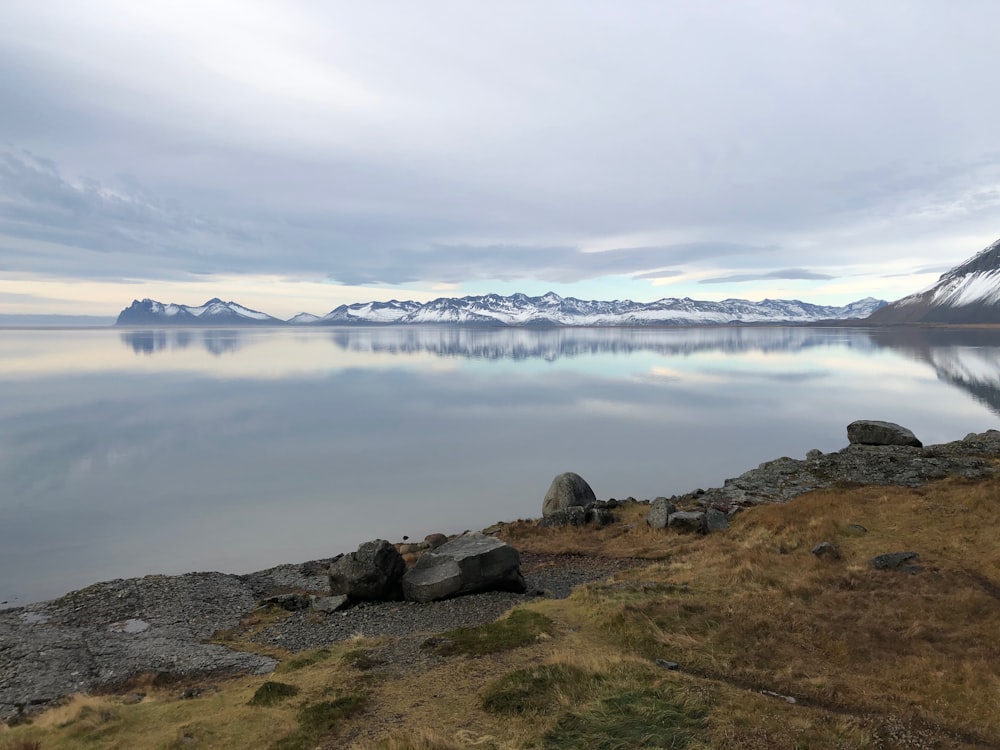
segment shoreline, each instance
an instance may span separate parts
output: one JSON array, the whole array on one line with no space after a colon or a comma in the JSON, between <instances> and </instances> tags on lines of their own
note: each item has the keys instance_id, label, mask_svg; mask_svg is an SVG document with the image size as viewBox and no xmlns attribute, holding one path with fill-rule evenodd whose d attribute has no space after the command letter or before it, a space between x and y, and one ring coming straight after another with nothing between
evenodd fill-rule
<instances>
[{"instance_id":1,"label":"shoreline","mask_svg":"<svg viewBox=\"0 0 1000 750\"><path fill-rule=\"evenodd\" d=\"M0 610L0 720L6 721L41 710L72 693L120 686L138 674L164 672L179 676L270 673L278 662L269 656L230 649L209 640L222 631L234 628L267 597L289 591L324 593L326 588L324 560L285 564L248 574L190 573L177 576L155 575L97 583L53 600ZM723 508L731 513L762 504L779 504L817 489L841 486L891 485L914 487L952 475L974 480L995 474L1000 451L1000 432L992 430L950 442L918 448L898 445L850 445L834 453L809 452L806 459L776 458L708 490L697 490L672 498L681 508ZM432 629L492 620L516 604L533 599L541 588L556 598L568 595L572 587L645 562L631 558L564 557L542 566L536 553L523 553L529 594L484 593L424 604L391 602L363 605L310 620L311 611L301 610L263 630L256 642L292 652L346 638L367 627L372 634L399 635L420 627ZM400 629L381 633L370 625L382 621ZM495 524L486 531L498 534L506 524ZM417 626L418 613L430 613L422 626Z\"/></svg>"}]
</instances>

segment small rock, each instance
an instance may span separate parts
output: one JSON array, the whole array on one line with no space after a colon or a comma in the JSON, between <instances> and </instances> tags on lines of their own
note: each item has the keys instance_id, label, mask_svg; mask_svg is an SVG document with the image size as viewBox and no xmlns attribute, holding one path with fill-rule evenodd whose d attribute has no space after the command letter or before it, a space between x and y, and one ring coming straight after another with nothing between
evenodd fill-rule
<instances>
[{"instance_id":1,"label":"small rock","mask_svg":"<svg viewBox=\"0 0 1000 750\"><path fill-rule=\"evenodd\" d=\"M446 535L439 533L432 533L425 537L424 541L430 549L435 549L446 543L449 539Z\"/></svg>"},{"instance_id":2,"label":"small rock","mask_svg":"<svg viewBox=\"0 0 1000 750\"><path fill-rule=\"evenodd\" d=\"M655 663L659 666L665 669L670 670L675 670L679 669L679 663L672 661L666 660L661 658L657 658Z\"/></svg>"},{"instance_id":3,"label":"small rock","mask_svg":"<svg viewBox=\"0 0 1000 750\"><path fill-rule=\"evenodd\" d=\"M606 526L614 521L614 516L611 511L604 507L588 507L585 511L585 522L599 527Z\"/></svg>"},{"instance_id":4,"label":"small rock","mask_svg":"<svg viewBox=\"0 0 1000 750\"><path fill-rule=\"evenodd\" d=\"M203 690L200 688L190 688L185 690L180 694L180 698L185 700L198 698L203 694Z\"/></svg>"},{"instance_id":5,"label":"small rock","mask_svg":"<svg viewBox=\"0 0 1000 750\"><path fill-rule=\"evenodd\" d=\"M849 524L847 528L853 531L858 532L865 535L868 531L866 527L860 524Z\"/></svg>"},{"instance_id":6,"label":"small rock","mask_svg":"<svg viewBox=\"0 0 1000 750\"><path fill-rule=\"evenodd\" d=\"M916 437L912 431L896 423L876 420L858 420L848 425L847 429L848 439L851 444L874 445L889 445L908 446L922 448L923 444Z\"/></svg>"},{"instance_id":7,"label":"small rock","mask_svg":"<svg viewBox=\"0 0 1000 750\"><path fill-rule=\"evenodd\" d=\"M705 533L706 528L705 523L705 513L701 511L679 511L669 515L668 520L668 527L681 532L689 532Z\"/></svg>"},{"instance_id":8,"label":"small rock","mask_svg":"<svg viewBox=\"0 0 1000 750\"><path fill-rule=\"evenodd\" d=\"M274 606L289 611L297 611L306 609L311 605L311 600L308 595L299 593L287 593L268 597L260 601L259 606Z\"/></svg>"},{"instance_id":9,"label":"small rock","mask_svg":"<svg viewBox=\"0 0 1000 750\"><path fill-rule=\"evenodd\" d=\"M677 512L676 506L670 500L665 497L657 497L653 502L647 514L646 519L648 525L653 528L659 529L666 528L668 521L670 515Z\"/></svg>"},{"instance_id":10,"label":"small rock","mask_svg":"<svg viewBox=\"0 0 1000 750\"><path fill-rule=\"evenodd\" d=\"M819 460L823 456L823 452L817 449L812 449L807 452L806 457L807 460L814 461Z\"/></svg>"},{"instance_id":11,"label":"small rock","mask_svg":"<svg viewBox=\"0 0 1000 750\"><path fill-rule=\"evenodd\" d=\"M140 703L146 696L146 694L142 692L135 692L125 696L122 700L123 705L132 705Z\"/></svg>"},{"instance_id":12,"label":"small rock","mask_svg":"<svg viewBox=\"0 0 1000 750\"><path fill-rule=\"evenodd\" d=\"M587 512L583 506L570 506L552 512L540 520L539 526L544 528L564 526L582 526L586 524L587 520Z\"/></svg>"},{"instance_id":13,"label":"small rock","mask_svg":"<svg viewBox=\"0 0 1000 750\"><path fill-rule=\"evenodd\" d=\"M918 553L909 551L904 552L884 553L872 558L869 562L875 569L882 570L906 570L911 573L915 570L915 566L904 566L904 564L918 557Z\"/></svg>"},{"instance_id":14,"label":"small rock","mask_svg":"<svg viewBox=\"0 0 1000 750\"><path fill-rule=\"evenodd\" d=\"M835 545L828 541L823 541L812 548L811 553L817 557L822 559L824 558L828 559L839 560L841 557L839 550Z\"/></svg>"},{"instance_id":15,"label":"small rock","mask_svg":"<svg viewBox=\"0 0 1000 750\"><path fill-rule=\"evenodd\" d=\"M316 597L312 600L312 606L314 610L325 613L331 613L346 608L349 604L349 597L345 595L336 595L338 596Z\"/></svg>"}]
</instances>

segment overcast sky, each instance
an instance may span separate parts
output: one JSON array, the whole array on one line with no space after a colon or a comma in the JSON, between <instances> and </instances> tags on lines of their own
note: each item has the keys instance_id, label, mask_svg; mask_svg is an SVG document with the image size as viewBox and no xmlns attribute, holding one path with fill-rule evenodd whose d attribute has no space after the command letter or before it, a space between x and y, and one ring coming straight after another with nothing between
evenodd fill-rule
<instances>
[{"instance_id":1,"label":"overcast sky","mask_svg":"<svg viewBox=\"0 0 1000 750\"><path fill-rule=\"evenodd\" d=\"M216 295L285 317L304 309L321 315L342 302L550 290L587 299L777 297L838 304L869 295L894 299L916 290L1000 237L1000 100L998 92L1000 4L992 0L624 2L613 1L391 2L0 0L0 312L115 314L136 296L194 304Z\"/></svg>"}]
</instances>

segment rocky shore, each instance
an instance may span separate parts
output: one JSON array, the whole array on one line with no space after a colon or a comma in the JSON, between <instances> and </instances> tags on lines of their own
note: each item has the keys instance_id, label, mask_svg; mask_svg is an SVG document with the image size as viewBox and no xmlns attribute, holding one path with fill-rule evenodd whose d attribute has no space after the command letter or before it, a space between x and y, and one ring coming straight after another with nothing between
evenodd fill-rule
<instances>
[{"instance_id":1,"label":"rocky shore","mask_svg":"<svg viewBox=\"0 0 1000 750\"><path fill-rule=\"evenodd\" d=\"M115 688L138 674L157 673L180 677L214 674L267 673L277 665L275 659L207 642L218 632L235 627L268 597L294 592L307 604L311 592L324 597L329 591L327 572L329 560L277 567L246 575L195 573L179 576L156 576L99 583L55 600L0 612L0 720L8 721L42 708L74 692ZM830 454L810 451L804 459L778 458L725 482L721 487L697 490L668 500L682 513L709 509L728 513L752 505L787 501L811 490L847 484L916 486L951 475L977 479L994 473L1000 453L1000 432L990 431L940 445L927 446L893 437L866 442L852 435L850 446ZM257 643L296 652L354 636L412 636L490 621L514 605L537 596L566 597L575 586L642 563L628 559L521 554L521 567L526 593L494 591L424 603L395 601L366 603L325 614L305 608L251 635Z\"/></svg>"}]
</instances>

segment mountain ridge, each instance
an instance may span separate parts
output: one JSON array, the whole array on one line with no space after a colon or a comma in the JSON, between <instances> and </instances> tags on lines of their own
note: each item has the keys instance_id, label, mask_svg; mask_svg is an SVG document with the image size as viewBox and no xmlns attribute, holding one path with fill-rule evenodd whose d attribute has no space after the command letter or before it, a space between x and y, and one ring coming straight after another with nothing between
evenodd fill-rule
<instances>
[{"instance_id":1,"label":"mountain ridge","mask_svg":"<svg viewBox=\"0 0 1000 750\"><path fill-rule=\"evenodd\" d=\"M1000 239L941 275L936 283L925 289L897 300L875 311L868 322L879 324L933 323L944 324L979 324L1000 323Z\"/></svg>"},{"instance_id":2,"label":"mountain ridge","mask_svg":"<svg viewBox=\"0 0 1000 750\"><path fill-rule=\"evenodd\" d=\"M197 307L148 299L135 300L119 314L115 326L151 326L259 325L308 327L319 326L445 324L503 326L580 326L709 325L766 323L806 323L833 320L860 320L885 305L885 301L867 297L842 306L817 305L797 300L764 300L757 302L740 299L728 299L720 302L700 301L689 298L664 298L651 302L582 300L549 292L536 298L519 293L508 296L493 294L458 297L441 297L426 303L396 300L343 304L322 316L300 313L285 321L230 301L214 298Z\"/></svg>"}]
</instances>

